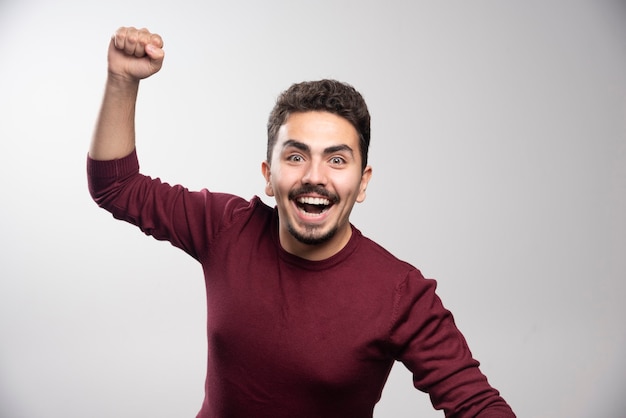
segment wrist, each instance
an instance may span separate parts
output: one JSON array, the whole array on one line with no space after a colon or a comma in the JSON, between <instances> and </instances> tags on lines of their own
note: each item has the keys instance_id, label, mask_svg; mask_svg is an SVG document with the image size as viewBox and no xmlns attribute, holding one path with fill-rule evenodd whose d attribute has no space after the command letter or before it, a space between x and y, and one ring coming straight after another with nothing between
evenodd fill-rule
<instances>
[{"instance_id":1,"label":"wrist","mask_svg":"<svg viewBox=\"0 0 626 418\"><path fill-rule=\"evenodd\" d=\"M138 90L140 80L126 77L118 75L113 73L109 73L106 81L106 85L107 89L113 92L119 92L117 93L136 95Z\"/></svg>"}]
</instances>

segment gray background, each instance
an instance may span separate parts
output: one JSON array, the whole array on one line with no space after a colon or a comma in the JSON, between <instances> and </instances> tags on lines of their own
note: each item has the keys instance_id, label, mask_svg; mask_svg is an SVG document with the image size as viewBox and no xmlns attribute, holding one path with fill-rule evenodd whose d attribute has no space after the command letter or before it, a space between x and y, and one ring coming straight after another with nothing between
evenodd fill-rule
<instances>
[{"instance_id":1,"label":"gray background","mask_svg":"<svg viewBox=\"0 0 626 418\"><path fill-rule=\"evenodd\" d=\"M330 76L352 83L365 95L373 115L371 157L374 173L367 200L356 208L352 220L362 231L439 282L439 291L489 378L522 417L623 417L626 379L626 273L626 4L622 1L463 1L441 2L343 0L293 1L72 1L0 0L0 175L2 190L0 233L0 416L14 418L55 417L194 417L202 402L206 352L204 293L200 266L183 253L145 236L96 207L87 193L84 163L105 80L107 39L119 25L146 26L164 36L167 56L162 72L142 84L138 110L138 148L144 172L192 188L209 187L250 197L264 192L260 164L265 152L265 120L277 94L293 82ZM410 375L399 364L394 370L374 416L394 418L443 416L431 408L427 396L412 389Z\"/></svg>"}]
</instances>

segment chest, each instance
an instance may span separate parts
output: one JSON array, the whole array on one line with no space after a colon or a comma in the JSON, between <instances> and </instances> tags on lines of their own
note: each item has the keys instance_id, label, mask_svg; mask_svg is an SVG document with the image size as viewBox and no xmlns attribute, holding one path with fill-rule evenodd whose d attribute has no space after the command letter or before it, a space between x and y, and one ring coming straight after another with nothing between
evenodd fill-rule
<instances>
[{"instance_id":1,"label":"chest","mask_svg":"<svg viewBox=\"0 0 626 418\"><path fill-rule=\"evenodd\" d=\"M359 271L320 271L300 269L283 261L269 252L251 257L241 255L236 263L217 263L207 271L207 324L209 351L218 366L246 370L248 374L260 374L254 379L262 379L271 374L273 382L279 381L288 385L305 385L336 390L357 386L375 376L376 385L381 385L392 362L385 352L393 296L386 286L375 285L380 279Z\"/></svg>"}]
</instances>

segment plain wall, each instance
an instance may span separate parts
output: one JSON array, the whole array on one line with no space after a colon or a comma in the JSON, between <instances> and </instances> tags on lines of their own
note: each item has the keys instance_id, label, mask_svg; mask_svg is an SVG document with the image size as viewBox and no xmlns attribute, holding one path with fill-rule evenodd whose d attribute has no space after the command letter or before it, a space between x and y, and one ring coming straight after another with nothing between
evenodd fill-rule
<instances>
[{"instance_id":1,"label":"plain wall","mask_svg":"<svg viewBox=\"0 0 626 418\"><path fill-rule=\"evenodd\" d=\"M163 70L141 85L137 119L138 150L143 172L194 189L205 187L249 197L264 194L260 165L265 153L265 122L277 94L294 82L329 77L349 82L364 94L373 117L370 161L375 170L366 201L355 208L352 220L364 233L439 282L439 294L452 312L485 373L521 417L618 417L626 408L626 302L626 3L622 1L370 1L366 0L270 1L71 1L0 0L0 243L0 416L10 418L193 417L202 403L206 355L204 289L200 266L179 250L148 237L96 207L86 191L85 158L104 87L108 39L119 25L145 26L163 35L167 55ZM395 367L374 416L391 418L444 416L431 407L427 396L413 389L410 375L400 364Z\"/></svg>"}]
</instances>

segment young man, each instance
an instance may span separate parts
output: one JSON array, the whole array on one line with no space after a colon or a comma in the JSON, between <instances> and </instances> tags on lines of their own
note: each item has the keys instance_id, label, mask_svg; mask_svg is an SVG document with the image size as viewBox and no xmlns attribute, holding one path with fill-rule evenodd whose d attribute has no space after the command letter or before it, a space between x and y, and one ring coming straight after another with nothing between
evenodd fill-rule
<instances>
[{"instance_id":1,"label":"young man","mask_svg":"<svg viewBox=\"0 0 626 418\"><path fill-rule=\"evenodd\" d=\"M394 361L401 361L413 372L415 388L429 393L434 407L444 410L447 417L514 417L513 412L480 371L452 317L435 294L435 281L425 279L416 268L399 260L360 233L348 220L354 203L363 201L372 171L366 162L370 137L369 114L361 95L349 85L330 80L295 84L280 96L268 122L268 157L262 165L267 194L277 200L275 209L264 204L256 197L248 201L233 195L189 191L140 174L135 150L134 111L139 82L160 70L164 56L162 38L143 29L120 28L109 43L108 74L104 99L88 157L89 190L97 203L118 218L135 224L146 233L181 248L201 263L205 274L208 308L208 355L205 397L198 418L242 417L292 418L371 417Z\"/></svg>"}]
</instances>

